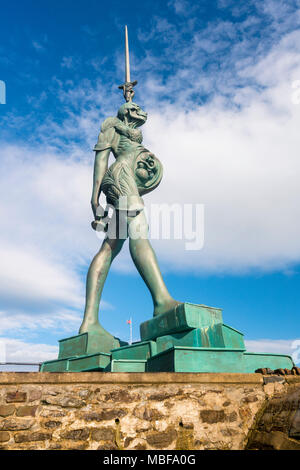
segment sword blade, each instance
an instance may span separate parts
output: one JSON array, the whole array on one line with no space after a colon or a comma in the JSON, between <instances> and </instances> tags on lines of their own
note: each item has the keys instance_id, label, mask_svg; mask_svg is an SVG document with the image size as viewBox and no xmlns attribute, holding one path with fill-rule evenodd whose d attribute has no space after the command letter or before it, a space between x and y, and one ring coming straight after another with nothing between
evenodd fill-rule
<instances>
[{"instance_id":1,"label":"sword blade","mask_svg":"<svg viewBox=\"0 0 300 470\"><path fill-rule=\"evenodd\" d=\"M130 81L130 68L129 53L128 34L127 26L125 26L125 83L131 82Z\"/></svg>"}]
</instances>

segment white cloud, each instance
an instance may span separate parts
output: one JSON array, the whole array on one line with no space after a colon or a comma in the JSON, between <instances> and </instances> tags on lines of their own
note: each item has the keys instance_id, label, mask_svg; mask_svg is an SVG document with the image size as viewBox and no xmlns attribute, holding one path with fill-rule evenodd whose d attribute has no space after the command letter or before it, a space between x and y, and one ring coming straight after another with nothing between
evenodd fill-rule
<instances>
[{"instance_id":1,"label":"white cloud","mask_svg":"<svg viewBox=\"0 0 300 470\"><path fill-rule=\"evenodd\" d=\"M77 330L80 324L81 318L80 314L73 310L68 309L60 310L58 309L56 312L44 313L33 315L32 313L14 312L4 311L0 313L0 334L13 335L26 338L34 335L38 332L40 334L49 331L53 334L57 331L61 332L73 332Z\"/></svg>"},{"instance_id":2,"label":"white cloud","mask_svg":"<svg viewBox=\"0 0 300 470\"><path fill-rule=\"evenodd\" d=\"M34 310L29 314L34 316L38 305L42 306L38 315L41 324L52 311L53 320L57 320L63 305L78 310L82 316L84 306L85 286L77 270L90 261L101 243L90 228L91 212L89 201L92 172L91 166L84 162L80 162L75 159L62 160L58 153L8 145L1 148L0 175L2 194L0 206L0 283L1 309L6 310L8 324L2 318L1 332L8 328L9 321L23 321L23 329L27 324L26 310ZM103 308L112 308L105 300L101 303ZM63 322L59 321L60 326L63 330Z\"/></svg>"},{"instance_id":3,"label":"white cloud","mask_svg":"<svg viewBox=\"0 0 300 470\"><path fill-rule=\"evenodd\" d=\"M298 203L300 196L299 178L300 172L299 147L299 130L300 108L292 103L292 83L300 74L300 32L295 32L285 38L263 59L257 64L244 70L244 74L261 86L260 91L254 88L244 88L235 91L232 97L232 105L238 103L238 108L225 106L223 100L216 99L205 105L189 111L170 105L163 109L150 111L149 123L145 130L146 145L161 159L165 167L164 178L159 188L146 199L156 202L205 203L205 246L201 252L186 253L180 243L157 245L160 255L173 267L217 272L222 271L230 272L251 269L282 269L300 260L300 208Z\"/></svg>"},{"instance_id":4,"label":"white cloud","mask_svg":"<svg viewBox=\"0 0 300 470\"><path fill-rule=\"evenodd\" d=\"M153 98L152 81L145 82L149 119L144 129L145 143L162 161L165 169L163 181L158 189L145 198L146 202L205 203L205 247L200 252L185 252L183 242L155 243L160 257L167 268L209 272L237 272L252 269L286 269L300 260L299 174L300 167L298 155L300 106L292 104L292 82L300 77L300 32L285 34L265 55L261 50L257 60L251 61L235 49L240 45L233 40L232 55L226 52L224 78L211 72L201 83L211 93L213 84L217 86L213 99L198 105L191 105L189 85L194 82L196 91L198 86L193 65L204 41L202 32L195 33L194 45L189 56L185 57L184 67L177 67L177 74L191 74L188 85L184 87L179 75L170 76L166 83L160 83L160 94L176 92L174 104ZM51 119L38 127L39 135L44 141L40 150L33 144L24 148L10 147L4 148L3 179L4 198L1 202L2 220L8 238L3 246L13 243L19 250L39 254L40 262L51 261L49 268L59 268L68 288L77 292L74 268L89 261L99 246L99 242L90 228L90 200L93 155L91 149L100 126L99 113L95 106L101 103L101 113L116 114L111 111L108 97L100 94L103 84L99 82L94 87L88 80L78 86L60 84L58 97L65 107L70 104L70 112L61 126ZM220 23L217 29L215 46L224 34L230 43L230 35L236 34L231 25ZM131 269L127 254L123 256L113 268ZM11 214L18 214L18 231L11 221ZM234 81L229 73L234 63ZM244 44L244 53L250 48ZM175 92L178 83L182 87ZM176 53L183 55L184 49Z\"/></svg>"},{"instance_id":5,"label":"white cloud","mask_svg":"<svg viewBox=\"0 0 300 470\"><path fill-rule=\"evenodd\" d=\"M289 269L300 260L299 173L299 127L300 107L292 103L292 81L300 79L300 33L295 28L299 19L299 9L292 14L289 8L281 18L274 14L274 2L269 0L265 9L269 27L262 28L265 19L254 15L236 22L216 20L202 27L184 19L179 28L156 17L153 32L143 31L145 52L143 60L137 57L131 72L138 71L142 78L135 98L146 106L150 118L144 130L145 143L163 162L165 171L161 186L144 199L148 202L205 203L205 247L199 252L184 252L184 242L155 242L159 257L166 269L219 273L237 272L255 269L270 270ZM89 263L100 244L90 227L91 213L89 204L92 180L93 148L102 118L115 114L121 98L115 85L101 80L63 83L54 78L49 89L67 115L52 116L47 114L44 121L35 122L35 112L24 118L8 113L3 129L28 127L37 129L21 144L1 144L0 257L0 293L3 298L56 302L75 308L81 308L85 289L78 272ZM126 271L133 269L127 253L123 253L112 268ZM161 37L158 57L148 42ZM123 58L116 54L117 67L123 71ZM179 10L184 3L175 2Z\"/></svg>"},{"instance_id":6,"label":"white cloud","mask_svg":"<svg viewBox=\"0 0 300 470\"><path fill-rule=\"evenodd\" d=\"M82 306L82 297L77 294L81 291L81 284L76 275L69 270L64 269L63 262L59 264L45 258L44 252L33 251L12 245L6 245L2 244L0 250L1 265L0 276L0 293L4 296L10 295L15 298L19 296L23 299L50 300L63 301L73 306Z\"/></svg>"},{"instance_id":7,"label":"white cloud","mask_svg":"<svg viewBox=\"0 0 300 470\"><path fill-rule=\"evenodd\" d=\"M58 356L58 347L45 344L36 344L4 337L0 337L0 341L5 344L6 354L5 362L32 362L36 363L48 360L56 359Z\"/></svg>"}]
</instances>

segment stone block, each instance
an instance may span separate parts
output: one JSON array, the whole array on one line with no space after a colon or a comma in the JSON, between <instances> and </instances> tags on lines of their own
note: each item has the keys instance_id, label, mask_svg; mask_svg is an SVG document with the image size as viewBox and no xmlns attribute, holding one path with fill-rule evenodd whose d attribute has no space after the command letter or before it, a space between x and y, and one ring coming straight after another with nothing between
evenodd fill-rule
<instances>
[{"instance_id":1,"label":"stone block","mask_svg":"<svg viewBox=\"0 0 300 470\"><path fill-rule=\"evenodd\" d=\"M109 427L103 427L101 428L93 428L91 434L91 439L97 441L113 441L114 443L115 437L115 431L113 428Z\"/></svg>"},{"instance_id":2,"label":"stone block","mask_svg":"<svg viewBox=\"0 0 300 470\"><path fill-rule=\"evenodd\" d=\"M6 394L6 402L9 403L25 402L27 397L27 396L26 392L23 392L18 391L14 392L10 392Z\"/></svg>"},{"instance_id":3,"label":"stone block","mask_svg":"<svg viewBox=\"0 0 300 470\"><path fill-rule=\"evenodd\" d=\"M5 431L11 431L26 430L31 428L31 427L34 423L34 419L11 418L10 418L7 418L0 421L0 430Z\"/></svg>"},{"instance_id":4,"label":"stone block","mask_svg":"<svg viewBox=\"0 0 300 470\"><path fill-rule=\"evenodd\" d=\"M289 433L289 436L295 439L300 439L300 409L297 409L295 413L292 421ZM300 393L299 394L300 396Z\"/></svg>"},{"instance_id":5,"label":"stone block","mask_svg":"<svg viewBox=\"0 0 300 470\"><path fill-rule=\"evenodd\" d=\"M124 416L128 414L127 410L117 408L113 407L115 408L107 408L100 411L99 412L95 411L90 411L82 412L80 416L84 420L88 422L91 422L96 421L94 422L109 421L115 419L119 419Z\"/></svg>"},{"instance_id":6,"label":"stone block","mask_svg":"<svg viewBox=\"0 0 300 470\"><path fill-rule=\"evenodd\" d=\"M24 433L18 433L14 435L14 439L16 443L34 442L37 441L44 441L52 438L52 434L50 433L36 432L28 432Z\"/></svg>"},{"instance_id":7,"label":"stone block","mask_svg":"<svg viewBox=\"0 0 300 470\"><path fill-rule=\"evenodd\" d=\"M84 400L76 398L77 397L65 395L53 396L49 395L51 396L46 396L43 401L43 404L55 405L60 406L64 408L80 408L86 405L86 403Z\"/></svg>"},{"instance_id":8,"label":"stone block","mask_svg":"<svg viewBox=\"0 0 300 470\"><path fill-rule=\"evenodd\" d=\"M89 438L90 430L87 428L84 428L80 429L74 429L67 431L62 432L60 436L61 438L71 440L77 441L86 440Z\"/></svg>"},{"instance_id":9,"label":"stone block","mask_svg":"<svg viewBox=\"0 0 300 470\"><path fill-rule=\"evenodd\" d=\"M44 422L43 425L45 428L50 429L55 429L60 426L62 425L61 421L58 421L51 420Z\"/></svg>"},{"instance_id":10,"label":"stone block","mask_svg":"<svg viewBox=\"0 0 300 470\"><path fill-rule=\"evenodd\" d=\"M201 410L200 413L200 417L203 423L205 423L212 424L225 422L226 418L226 416L224 410L212 410L209 409L205 410Z\"/></svg>"},{"instance_id":11,"label":"stone block","mask_svg":"<svg viewBox=\"0 0 300 470\"><path fill-rule=\"evenodd\" d=\"M42 394L41 390L37 389L34 389L29 391L28 401L31 402L36 401L41 399Z\"/></svg>"},{"instance_id":12,"label":"stone block","mask_svg":"<svg viewBox=\"0 0 300 470\"><path fill-rule=\"evenodd\" d=\"M8 442L10 439L10 434L6 431L0 431L0 443Z\"/></svg>"},{"instance_id":13,"label":"stone block","mask_svg":"<svg viewBox=\"0 0 300 470\"><path fill-rule=\"evenodd\" d=\"M177 437L177 433L175 429L171 428L163 432L151 432L153 433L147 435L146 438L148 444L156 449L164 449L168 447L174 442Z\"/></svg>"},{"instance_id":14,"label":"stone block","mask_svg":"<svg viewBox=\"0 0 300 470\"><path fill-rule=\"evenodd\" d=\"M3 418L10 416L14 414L15 410L15 406L13 405L0 405L0 417L5 417Z\"/></svg>"},{"instance_id":15,"label":"stone block","mask_svg":"<svg viewBox=\"0 0 300 470\"><path fill-rule=\"evenodd\" d=\"M18 407L16 414L18 417L35 416L38 406L22 406Z\"/></svg>"}]
</instances>

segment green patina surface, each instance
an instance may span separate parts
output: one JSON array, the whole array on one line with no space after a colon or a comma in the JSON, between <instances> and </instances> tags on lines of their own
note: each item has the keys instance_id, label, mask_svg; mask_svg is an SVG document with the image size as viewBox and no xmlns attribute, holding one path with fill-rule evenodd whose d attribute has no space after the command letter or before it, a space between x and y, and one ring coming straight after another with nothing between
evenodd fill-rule
<instances>
[{"instance_id":1,"label":"green patina surface","mask_svg":"<svg viewBox=\"0 0 300 470\"><path fill-rule=\"evenodd\" d=\"M113 359L110 364L106 369L106 372L146 372L147 361L145 360L120 360L115 360Z\"/></svg>"},{"instance_id":2,"label":"green patina surface","mask_svg":"<svg viewBox=\"0 0 300 470\"><path fill-rule=\"evenodd\" d=\"M50 361L48 361L44 362L41 366L41 372L67 372L69 369L69 359L61 359Z\"/></svg>"},{"instance_id":3,"label":"green patina surface","mask_svg":"<svg viewBox=\"0 0 300 470\"><path fill-rule=\"evenodd\" d=\"M213 326L199 329L199 328L179 333L159 337L156 339L157 349L158 353L166 350L174 346L208 347L219 348L238 348L246 350L243 337L243 334L236 330L223 324L217 324Z\"/></svg>"},{"instance_id":4,"label":"green patina surface","mask_svg":"<svg viewBox=\"0 0 300 470\"><path fill-rule=\"evenodd\" d=\"M58 359L62 359L72 357L82 356L87 355L96 354L100 352L109 354L112 349L129 344L118 339L112 336L104 336L97 332L90 332L77 335L69 338L63 339L59 341L59 355Z\"/></svg>"},{"instance_id":5,"label":"green patina surface","mask_svg":"<svg viewBox=\"0 0 300 470\"><path fill-rule=\"evenodd\" d=\"M126 48L125 81L121 86L126 103L119 108L116 116L109 117L102 123L97 143L94 148L95 154L93 185L91 203L94 219L91 226L96 230L104 230L106 234L100 249L93 259L88 270L86 288L86 301L83 321L78 335L60 341L58 360L44 362L41 371L96 371L137 372L146 371L203 372L253 372L259 368L291 368L294 364L289 356L269 354L246 354L243 334L222 323L222 309L176 301L170 294L164 282L157 259L148 237L148 227L142 196L154 190L160 184L163 173L162 163L155 155L143 146L143 137L140 128L147 122L147 113L137 104L133 102L135 81L130 80L128 36L126 28L125 40ZM153 302L153 318L140 325L141 342L130 345L119 340L103 328L99 321L99 308L103 288L113 260L117 257L128 237L130 254L135 265L151 294ZM106 195L107 208L100 205L100 194ZM109 158L112 152L116 160L109 166ZM109 208L114 216L109 217Z\"/></svg>"},{"instance_id":6,"label":"green patina surface","mask_svg":"<svg viewBox=\"0 0 300 470\"><path fill-rule=\"evenodd\" d=\"M273 370L280 369L291 369L294 365L293 361L291 357L287 355L274 354L268 353L257 353L245 352L243 356L244 366L244 372L252 372L260 368L269 368Z\"/></svg>"},{"instance_id":7,"label":"green patina surface","mask_svg":"<svg viewBox=\"0 0 300 470\"><path fill-rule=\"evenodd\" d=\"M180 372L242 372L242 361L243 351L236 349L214 348L198 348L176 346L155 356L148 361L148 371L151 372L157 371Z\"/></svg>"},{"instance_id":8,"label":"green patina surface","mask_svg":"<svg viewBox=\"0 0 300 470\"><path fill-rule=\"evenodd\" d=\"M220 309L206 306L187 303L183 303L178 305L170 311L153 318L150 320L145 322L140 325L140 332L142 341L152 340L165 335L182 332L196 328L208 327L217 324L222 323L222 310Z\"/></svg>"},{"instance_id":9,"label":"green patina surface","mask_svg":"<svg viewBox=\"0 0 300 470\"><path fill-rule=\"evenodd\" d=\"M63 372L90 371L113 372L217 372L254 373L258 368L283 369L291 369L294 365L290 356L274 354L246 352L242 333L222 323L222 310L201 305L195 305L188 303L184 303L169 312L156 317L141 325L141 334L144 340L130 345L123 343L111 336L107 342L103 341L103 336L95 333L86 333L66 339L60 341L59 360L44 362L41 371Z\"/></svg>"},{"instance_id":10,"label":"green patina surface","mask_svg":"<svg viewBox=\"0 0 300 470\"><path fill-rule=\"evenodd\" d=\"M154 356L147 361L147 372L203 372L252 373L259 368L263 367L292 369L293 365L292 357L272 354L247 353L245 354L243 350L222 348L198 348L176 346Z\"/></svg>"},{"instance_id":11,"label":"green patina surface","mask_svg":"<svg viewBox=\"0 0 300 470\"><path fill-rule=\"evenodd\" d=\"M80 356L86 354L87 352L88 335L86 333L60 340L59 341L59 354L58 359L63 359L68 358L72 356Z\"/></svg>"},{"instance_id":12,"label":"green patina surface","mask_svg":"<svg viewBox=\"0 0 300 470\"><path fill-rule=\"evenodd\" d=\"M82 357L79 357L75 359L71 359L69 362L69 372L87 371L96 370L102 371L110 364L111 360L111 354L99 353L98 354L94 354Z\"/></svg>"},{"instance_id":13,"label":"green patina surface","mask_svg":"<svg viewBox=\"0 0 300 470\"><path fill-rule=\"evenodd\" d=\"M157 353L157 347L156 342L152 341L148 341L144 342L140 342L130 345L111 350L112 359L120 359L141 360L146 360Z\"/></svg>"}]
</instances>

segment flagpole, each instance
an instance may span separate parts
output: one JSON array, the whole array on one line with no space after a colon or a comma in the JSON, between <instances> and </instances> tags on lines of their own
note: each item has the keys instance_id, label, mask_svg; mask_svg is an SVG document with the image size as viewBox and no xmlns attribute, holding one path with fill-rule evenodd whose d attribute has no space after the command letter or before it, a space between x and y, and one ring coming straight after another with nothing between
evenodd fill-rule
<instances>
[{"instance_id":1,"label":"flagpole","mask_svg":"<svg viewBox=\"0 0 300 470\"><path fill-rule=\"evenodd\" d=\"M132 343L132 317L130 317L130 346Z\"/></svg>"}]
</instances>

